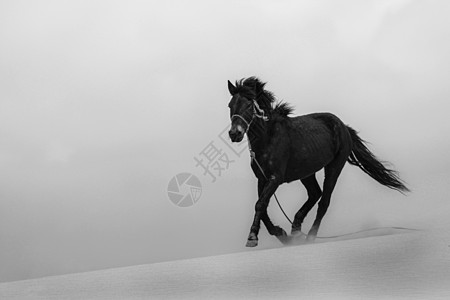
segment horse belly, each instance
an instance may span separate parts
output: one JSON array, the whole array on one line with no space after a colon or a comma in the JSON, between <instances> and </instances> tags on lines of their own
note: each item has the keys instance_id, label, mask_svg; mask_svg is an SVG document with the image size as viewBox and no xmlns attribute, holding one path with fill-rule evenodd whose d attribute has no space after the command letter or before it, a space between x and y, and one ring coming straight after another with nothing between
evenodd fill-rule
<instances>
[{"instance_id":1,"label":"horse belly","mask_svg":"<svg viewBox=\"0 0 450 300\"><path fill-rule=\"evenodd\" d=\"M313 138L299 140L299 143L293 147L290 158L288 161L285 178L287 182L305 178L317 172L332 161L335 155L334 149L331 137L326 133L314 136Z\"/></svg>"},{"instance_id":2,"label":"horse belly","mask_svg":"<svg viewBox=\"0 0 450 300\"><path fill-rule=\"evenodd\" d=\"M328 163L316 162L315 162L293 163L293 166L287 170L285 178L285 181L288 182L306 178L315 173L319 171L332 160L330 159Z\"/></svg>"}]
</instances>

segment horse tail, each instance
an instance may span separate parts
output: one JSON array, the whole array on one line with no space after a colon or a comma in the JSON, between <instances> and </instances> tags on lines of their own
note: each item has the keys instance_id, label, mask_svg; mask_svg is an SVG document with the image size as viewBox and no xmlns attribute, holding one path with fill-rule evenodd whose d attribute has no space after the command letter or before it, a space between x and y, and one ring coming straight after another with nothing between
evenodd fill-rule
<instances>
[{"instance_id":1,"label":"horse tail","mask_svg":"<svg viewBox=\"0 0 450 300\"><path fill-rule=\"evenodd\" d=\"M363 171L379 183L392 189L402 192L408 192L409 190L400 179L397 171L388 168L380 161L376 157L367 147L364 140L360 138L355 130L348 126L347 127L353 143L352 151L347 161L352 165L358 166Z\"/></svg>"}]
</instances>

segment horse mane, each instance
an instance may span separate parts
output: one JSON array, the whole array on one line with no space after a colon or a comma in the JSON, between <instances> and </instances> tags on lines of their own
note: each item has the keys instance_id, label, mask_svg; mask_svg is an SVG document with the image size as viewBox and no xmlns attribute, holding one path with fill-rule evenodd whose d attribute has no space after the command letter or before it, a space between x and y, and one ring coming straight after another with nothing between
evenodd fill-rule
<instances>
[{"instance_id":1,"label":"horse mane","mask_svg":"<svg viewBox=\"0 0 450 300\"><path fill-rule=\"evenodd\" d=\"M272 92L264 89L266 82L263 82L253 75L252 77L240 79L241 80L236 81L236 92L247 98L256 100L261 108L268 113L269 116L273 114L278 115L282 117L286 117L290 115L293 111L293 107L289 104L285 102L279 102L273 106L276 101L276 98Z\"/></svg>"},{"instance_id":2,"label":"horse mane","mask_svg":"<svg viewBox=\"0 0 450 300\"><path fill-rule=\"evenodd\" d=\"M294 108L288 103L284 102L278 102L273 109L273 113L274 113L283 117L286 117L293 113Z\"/></svg>"}]
</instances>

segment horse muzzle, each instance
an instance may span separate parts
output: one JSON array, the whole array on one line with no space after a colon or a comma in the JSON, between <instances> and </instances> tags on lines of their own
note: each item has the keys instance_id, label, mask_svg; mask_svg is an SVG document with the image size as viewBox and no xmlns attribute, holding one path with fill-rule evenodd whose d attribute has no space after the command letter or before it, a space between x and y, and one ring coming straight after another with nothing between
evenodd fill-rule
<instances>
[{"instance_id":1,"label":"horse muzzle","mask_svg":"<svg viewBox=\"0 0 450 300\"><path fill-rule=\"evenodd\" d=\"M231 130L229 132L229 136L232 142L240 142L242 141L245 134L245 130L239 125L235 126L232 126Z\"/></svg>"}]
</instances>

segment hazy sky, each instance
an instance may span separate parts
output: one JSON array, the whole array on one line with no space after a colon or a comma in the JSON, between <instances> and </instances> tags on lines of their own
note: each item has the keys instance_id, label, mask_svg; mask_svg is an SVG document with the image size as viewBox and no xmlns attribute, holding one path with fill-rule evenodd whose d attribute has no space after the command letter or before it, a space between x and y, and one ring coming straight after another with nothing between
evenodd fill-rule
<instances>
[{"instance_id":1,"label":"hazy sky","mask_svg":"<svg viewBox=\"0 0 450 300\"><path fill-rule=\"evenodd\" d=\"M296 115L325 110L333 112L358 131L378 156L393 163L413 192L406 197L379 185L356 168L348 166L344 169L319 235L343 233L375 226L434 226L433 221L450 214L450 203L446 196L450 178L450 123L448 119L450 95L450 1L359 1L297 1L0 1L0 281L239 251L253 251L244 247L252 217L256 193L256 181L250 170L247 151L237 157L218 136L229 125L227 81L255 75L268 82L267 89L294 105ZM200 179L203 188L200 200L192 207L180 208L171 203L167 195L167 184L179 172L191 172ZM213 184L193 160L211 141L234 161ZM280 187L278 194L291 217L306 199L306 192L298 182ZM268 210L275 222L289 230L288 223L272 203ZM263 229L260 235L260 248L279 246ZM312 224L312 214L304 226Z\"/></svg>"}]
</instances>

